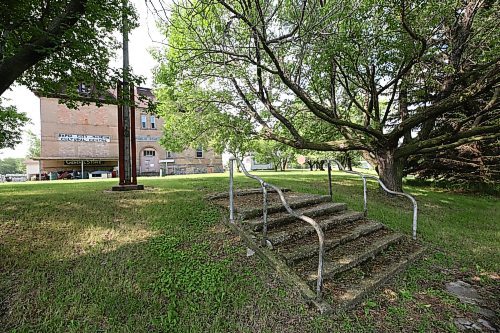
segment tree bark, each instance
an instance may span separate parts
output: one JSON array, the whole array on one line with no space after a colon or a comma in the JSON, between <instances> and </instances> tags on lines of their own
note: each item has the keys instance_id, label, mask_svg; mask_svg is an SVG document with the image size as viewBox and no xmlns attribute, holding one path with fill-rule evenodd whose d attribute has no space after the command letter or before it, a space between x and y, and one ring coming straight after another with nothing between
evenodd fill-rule
<instances>
[{"instance_id":1,"label":"tree bark","mask_svg":"<svg viewBox=\"0 0 500 333\"><path fill-rule=\"evenodd\" d=\"M402 187L403 181L404 159L400 158L396 159L394 156L394 151L392 150L387 151L377 152L376 156L378 162L377 171L381 180L386 186L390 190L401 192L403 191Z\"/></svg>"},{"instance_id":2,"label":"tree bark","mask_svg":"<svg viewBox=\"0 0 500 333\"><path fill-rule=\"evenodd\" d=\"M354 170L352 168L352 159L349 155L347 158L347 167L349 171L350 171Z\"/></svg>"}]
</instances>

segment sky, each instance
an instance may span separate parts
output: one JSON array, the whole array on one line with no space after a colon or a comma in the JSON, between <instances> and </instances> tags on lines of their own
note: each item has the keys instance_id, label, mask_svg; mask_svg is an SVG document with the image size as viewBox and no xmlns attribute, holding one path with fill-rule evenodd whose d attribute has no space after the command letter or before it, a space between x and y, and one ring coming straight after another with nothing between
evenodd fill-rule
<instances>
[{"instance_id":1,"label":"sky","mask_svg":"<svg viewBox=\"0 0 500 333\"><path fill-rule=\"evenodd\" d=\"M143 85L148 87L152 87L152 69L157 65L155 61L148 51L152 48L159 47L164 39L156 27L154 18L151 13L148 14L144 0L130 0L138 10L140 26L131 32L129 39L129 52L130 64L135 74L144 76L147 80ZM24 128L25 132L30 130L38 135L40 134L40 117L39 100L30 90L23 86L15 85L1 96L8 100L4 100L4 105L15 105L18 111L26 113L32 122ZM26 133L24 133L22 143L16 146L15 149L0 149L0 159L11 157L17 157L22 158L26 156L29 145ZM121 66L122 57L120 52L112 66Z\"/></svg>"}]
</instances>

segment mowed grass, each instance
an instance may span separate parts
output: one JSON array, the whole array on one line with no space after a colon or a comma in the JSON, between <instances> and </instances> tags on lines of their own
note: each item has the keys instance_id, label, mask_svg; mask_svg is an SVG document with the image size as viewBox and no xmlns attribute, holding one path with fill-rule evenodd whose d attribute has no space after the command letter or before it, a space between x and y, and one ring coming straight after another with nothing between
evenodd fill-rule
<instances>
[{"instance_id":1,"label":"mowed grass","mask_svg":"<svg viewBox=\"0 0 500 333\"><path fill-rule=\"evenodd\" d=\"M453 317L470 315L474 309L463 305L443 291L444 282L460 278L476 285L487 301L498 296L498 274L500 262L500 218L498 197L452 193L429 188L407 186L406 190L415 195L419 203L419 236L430 248L424 260L352 311L324 317L304 303L294 289L286 285L257 257L247 257L244 245L220 222L224 213L204 200L204 194L228 190L227 174L142 178L146 191L114 193L108 191L117 180L89 181L65 181L0 185L0 331L13 332L301 332L454 331ZM388 197L379 193L374 183L370 183L368 216L411 235L411 204L404 199ZM258 173L269 182L297 191L326 194L328 190L326 172ZM349 175L334 172L334 200L348 203L350 209L362 208L362 188L359 180ZM235 184L237 188L256 187L253 181L238 175Z\"/></svg>"}]
</instances>

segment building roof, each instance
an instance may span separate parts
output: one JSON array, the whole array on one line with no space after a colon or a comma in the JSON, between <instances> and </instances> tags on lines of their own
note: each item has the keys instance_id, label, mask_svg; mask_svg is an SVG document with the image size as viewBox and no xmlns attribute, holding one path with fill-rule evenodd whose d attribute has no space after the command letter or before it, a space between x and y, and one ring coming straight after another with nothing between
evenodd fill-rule
<instances>
[{"instance_id":1,"label":"building roof","mask_svg":"<svg viewBox=\"0 0 500 333\"><path fill-rule=\"evenodd\" d=\"M106 94L96 96L96 91L95 86L87 86L81 82L76 89L79 96L78 101L85 102L91 102L109 104L116 104L117 98L117 94L116 89L108 90ZM136 94L135 95L136 101L138 105L143 104L143 98L150 100L154 100L155 98L151 88L145 87L135 87ZM38 97L56 98L63 99L69 95L65 93L67 92L67 87L62 88L60 93L43 93L39 91L34 91L34 94Z\"/></svg>"},{"instance_id":2,"label":"building roof","mask_svg":"<svg viewBox=\"0 0 500 333\"><path fill-rule=\"evenodd\" d=\"M41 160L43 160L41 161L48 160L73 160L90 161L94 161L98 160L103 161L113 161L118 160L118 156L114 157L115 156L109 157L101 157L103 158L97 157L76 157L66 156L62 157L62 156L59 157L55 156L57 157L51 156L53 157L35 157L31 159L36 161Z\"/></svg>"}]
</instances>

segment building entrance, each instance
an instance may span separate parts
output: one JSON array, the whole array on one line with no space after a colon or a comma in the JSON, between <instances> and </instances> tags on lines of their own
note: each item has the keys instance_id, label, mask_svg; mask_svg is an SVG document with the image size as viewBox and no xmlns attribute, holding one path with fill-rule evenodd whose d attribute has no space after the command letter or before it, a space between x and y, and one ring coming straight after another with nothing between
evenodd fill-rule
<instances>
[{"instance_id":1,"label":"building entrance","mask_svg":"<svg viewBox=\"0 0 500 333\"><path fill-rule=\"evenodd\" d=\"M159 163L159 159L158 152L153 148L146 148L141 152L140 159L140 168L139 172L144 175L148 175L159 174L160 167Z\"/></svg>"}]
</instances>

